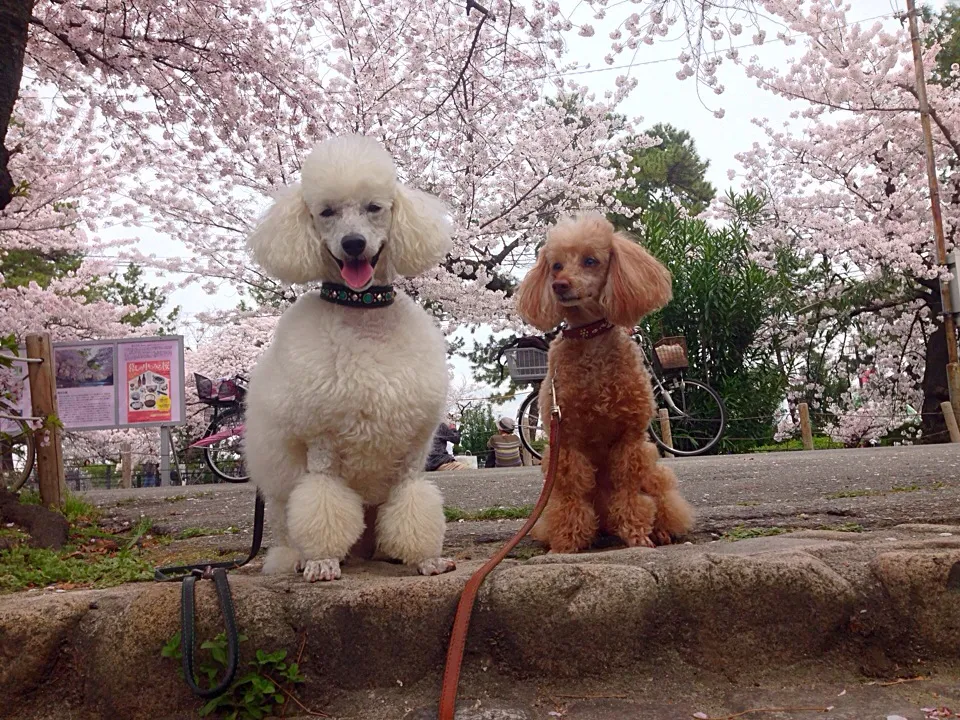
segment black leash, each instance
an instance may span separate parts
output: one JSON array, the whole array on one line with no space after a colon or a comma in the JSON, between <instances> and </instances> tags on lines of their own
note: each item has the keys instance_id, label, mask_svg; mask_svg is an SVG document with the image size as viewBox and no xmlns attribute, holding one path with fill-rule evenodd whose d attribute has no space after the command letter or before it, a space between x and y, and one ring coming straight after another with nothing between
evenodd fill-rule
<instances>
[{"instance_id":1,"label":"black leash","mask_svg":"<svg viewBox=\"0 0 960 720\"><path fill-rule=\"evenodd\" d=\"M226 572L247 564L257 556L262 544L265 504L258 490L256 496L253 540L250 551L246 559L178 566L170 566L156 569L154 579L159 582L178 581L182 582L181 605L181 649L184 675L189 688L201 698L210 699L223 694L233 682L239 663L239 638L233 601ZM195 586L197 579L212 579L215 585L219 603L225 626L227 642L227 664L226 675L216 686L205 689L199 687L194 679L195 625Z\"/></svg>"}]
</instances>

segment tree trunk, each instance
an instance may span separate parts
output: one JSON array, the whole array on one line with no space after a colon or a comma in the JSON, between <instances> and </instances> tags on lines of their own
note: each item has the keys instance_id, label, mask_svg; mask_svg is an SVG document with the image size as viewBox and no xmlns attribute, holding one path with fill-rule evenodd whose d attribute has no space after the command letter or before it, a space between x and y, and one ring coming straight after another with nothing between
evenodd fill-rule
<instances>
[{"instance_id":1,"label":"tree trunk","mask_svg":"<svg viewBox=\"0 0 960 720\"><path fill-rule=\"evenodd\" d=\"M0 211L11 202L14 183L8 167L11 152L5 147L7 130L18 94L22 75L24 55L28 36L29 22L33 6L33 0L0 0Z\"/></svg>"},{"instance_id":2,"label":"tree trunk","mask_svg":"<svg viewBox=\"0 0 960 720\"><path fill-rule=\"evenodd\" d=\"M922 410L923 415L922 422L923 433L921 443L926 444L947 443L949 439L945 422L940 409L940 402L949 401L946 367L948 358L945 329L941 318L928 340L925 355L925 368L922 386L924 395ZM931 307L931 311L939 311L939 302L936 308Z\"/></svg>"}]
</instances>

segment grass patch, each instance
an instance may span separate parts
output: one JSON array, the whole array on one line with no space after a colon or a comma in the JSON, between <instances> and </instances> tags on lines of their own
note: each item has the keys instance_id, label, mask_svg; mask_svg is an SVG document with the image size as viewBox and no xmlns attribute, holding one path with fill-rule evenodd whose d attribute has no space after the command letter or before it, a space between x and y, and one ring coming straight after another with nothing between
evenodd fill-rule
<instances>
[{"instance_id":1,"label":"grass patch","mask_svg":"<svg viewBox=\"0 0 960 720\"><path fill-rule=\"evenodd\" d=\"M924 488L916 483L911 485L895 486L888 491L868 489L862 489L844 490L827 494L824 497L829 500L838 499L863 497L882 496L888 493L907 493L920 491ZM939 489L936 485L933 489Z\"/></svg>"},{"instance_id":2,"label":"grass patch","mask_svg":"<svg viewBox=\"0 0 960 720\"><path fill-rule=\"evenodd\" d=\"M883 492L878 490L858 490L844 490L826 494L824 497L829 500L838 499L863 497L883 495Z\"/></svg>"},{"instance_id":3,"label":"grass patch","mask_svg":"<svg viewBox=\"0 0 960 720\"><path fill-rule=\"evenodd\" d=\"M128 582L152 579L152 567L141 551L170 539L148 537L154 522L148 518L143 518L123 534L111 534L97 525L101 517L100 509L79 497L68 494L64 499L63 513L70 525L68 544L58 550L30 547L28 535L14 528L2 528L2 535L8 548L0 550L0 593L54 585L64 589L79 587L108 587ZM40 504L39 494L34 491L21 492L21 502Z\"/></svg>"},{"instance_id":4,"label":"grass patch","mask_svg":"<svg viewBox=\"0 0 960 720\"><path fill-rule=\"evenodd\" d=\"M493 507L485 508L475 511L466 511L458 508L444 507L444 514L448 522L493 520L510 519L525 519L529 517L533 509L532 504L516 507Z\"/></svg>"},{"instance_id":5,"label":"grass patch","mask_svg":"<svg viewBox=\"0 0 960 720\"><path fill-rule=\"evenodd\" d=\"M168 503L174 503L186 500L188 496L186 495L176 495L168 497L163 500Z\"/></svg>"},{"instance_id":6,"label":"grass patch","mask_svg":"<svg viewBox=\"0 0 960 720\"><path fill-rule=\"evenodd\" d=\"M795 438L779 443L775 443L754 447L749 451L753 453L793 451L803 451L802 439ZM813 441L815 450L836 449L841 449L845 447L842 443L835 442L829 436L814 436Z\"/></svg>"},{"instance_id":7,"label":"grass patch","mask_svg":"<svg viewBox=\"0 0 960 720\"><path fill-rule=\"evenodd\" d=\"M128 582L152 579L153 574L151 566L136 554L126 551L96 555L83 553L74 546L68 546L59 551L32 547L21 544L0 552L0 592L8 592L33 587L44 587L59 583L67 589L79 586L108 587Z\"/></svg>"},{"instance_id":8,"label":"grass patch","mask_svg":"<svg viewBox=\"0 0 960 720\"><path fill-rule=\"evenodd\" d=\"M891 489L891 492L896 493L916 492L922 489L921 485L914 484L903 486L896 486Z\"/></svg>"},{"instance_id":9,"label":"grass patch","mask_svg":"<svg viewBox=\"0 0 960 720\"><path fill-rule=\"evenodd\" d=\"M64 505L61 512L71 524L79 522L97 522L103 513L97 506L71 493L67 493L64 498ZM39 505L41 504L41 498L38 491L28 489L20 492L19 497L21 503Z\"/></svg>"},{"instance_id":10,"label":"grass patch","mask_svg":"<svg viewBox=\"0 0 960 720\"><path fill-rule=\"evenodd\" d=\"M739 525L727 531L720 538L732 542L747 539L772 536L783 534L790 532L788 529L779 527L748 527Z\"/></svg>"},{"instance_id":11,"label":"grass patch","mask_svg":"<svg viewBox=\"0 0 960 720\"><path fill-rule=\"evenodd\" d=\"M237 532L237 528L231 526L225 529L221 529L201 527L194 527L186 528L176 535L176 540L182 540L199 537L224 535L225 534L233 534Z\"/></svg>"},{"instance_id":12,"label":"grass patch","mask_svg":"<svg viewBox=\"0 0 960 720\"><path fill-rule=\"evenodd\" d=\"M838 532L857 533L861 533L865 531L865 527L860 524L856 523L844 523L833 526L827 525L822 525L817 529L821 530Z\"/></svg>"}]
</instances>

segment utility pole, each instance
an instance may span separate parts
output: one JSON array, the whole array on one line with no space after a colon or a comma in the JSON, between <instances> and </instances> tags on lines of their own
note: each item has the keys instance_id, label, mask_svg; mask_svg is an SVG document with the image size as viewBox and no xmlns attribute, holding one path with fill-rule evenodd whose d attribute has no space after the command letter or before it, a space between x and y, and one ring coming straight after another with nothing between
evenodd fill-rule
<instances>
[{"instance_id":1,"label":"utility pole","mask_svg":"<svg viewBox=\"0 0 960 720\"><path fill-rule=\"evenodd\" d=\"M936 261L942 272L947 269L947 263L938 180L936 168L929 108L926 90L926 84L918 26L915 0L906 0L908 22L916 76L916 87L925 148L926 164L936 249ZM948 358L947 378L950 401L956 417L960 417L960 366L958 360L957 340L954 313L960 310L953 307L949 283L941 279L940 283L942 314L946 336Z\"/></svg>"}]
</instances>

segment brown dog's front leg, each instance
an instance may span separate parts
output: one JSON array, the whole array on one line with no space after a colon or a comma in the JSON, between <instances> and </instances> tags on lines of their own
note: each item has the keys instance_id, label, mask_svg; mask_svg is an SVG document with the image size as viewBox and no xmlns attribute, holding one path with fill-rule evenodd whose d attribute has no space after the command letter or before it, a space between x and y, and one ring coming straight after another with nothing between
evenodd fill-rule
<instances>
[{"instance_id":1,"label":"brown dog's front leg","mask_svg":"<svg viewBox=\"0 0 960 720\"><path fill-rule=\"evenodd\" d=\"M553 495L545 512L546 537L552 553L572 553L588 548L596 537L598 526L598 518L590 499L596 483L596 469L584 454L573 448L560 447L558 464ZM548 462L544 464L544 473L549 472Z\"/></svg>"},{"instance_id":2,"label":"brown dog's front leg","mask_svg":"<svg viewBox=\"0 0 960 720\"><path fill-rule=\"evenodd\" d=\"M610 488L607 510L609 527L630 547L655 547L650 535L653 530L657 509L656 498L659 494L659 488L651 486L656 484L656 457L648 452L647 444L641 435L635 438L625 438L612 448L610 455Z\"/></svg>"}]
</instances>

